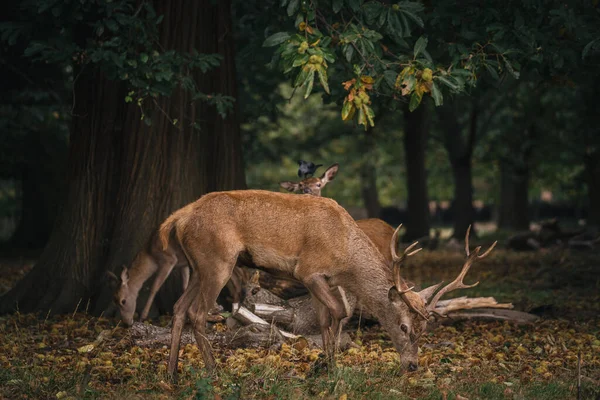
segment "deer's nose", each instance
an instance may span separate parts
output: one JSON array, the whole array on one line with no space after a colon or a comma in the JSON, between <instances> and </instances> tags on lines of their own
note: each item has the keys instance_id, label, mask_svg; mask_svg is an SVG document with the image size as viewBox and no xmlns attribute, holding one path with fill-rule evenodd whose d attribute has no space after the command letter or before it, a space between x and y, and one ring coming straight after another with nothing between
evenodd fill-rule
<instances>
[{"instance_id":1,"label":"deer's nose","mask_svg":"<svg viewBox=\"0 0 600 400\"><path fill-rule=\"evenodd\" d=\"M411 361L408 365L408 370L411 372L413 372L417 370L418 369L418 365L416 363L412 362Z\"/></svg>"},{"instance_id":2,"label":"deer's nose","mask_svg":"<svg viewBox=\"0 0 600 400\"><path fill-rule=\"evenodd\" d=\"M311 193L311 189L309 188L305 188L304 187L303 192L307 194Z\"/></svg>"}]
</instances>

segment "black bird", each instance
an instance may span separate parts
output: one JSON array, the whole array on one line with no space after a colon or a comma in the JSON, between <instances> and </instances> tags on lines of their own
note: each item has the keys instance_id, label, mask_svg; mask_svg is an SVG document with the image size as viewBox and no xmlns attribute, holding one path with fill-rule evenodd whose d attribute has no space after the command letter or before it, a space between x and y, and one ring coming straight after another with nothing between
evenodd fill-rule
<instances>
[{"instance_id":1,"label":"black bird","mask_svg":"<svg viewBox=\"0 0 600 400\"><path fill-rule=\"evenodd\" d=\"M307 177L309 176L307 175L314 175L314 174L318 168L322 166L322 164L315 165L313 162L308 162L303 160L299 160L301 161L298 161L299 167L298 172L298 176L303 179Z\"/></svg>"}]
</instances>

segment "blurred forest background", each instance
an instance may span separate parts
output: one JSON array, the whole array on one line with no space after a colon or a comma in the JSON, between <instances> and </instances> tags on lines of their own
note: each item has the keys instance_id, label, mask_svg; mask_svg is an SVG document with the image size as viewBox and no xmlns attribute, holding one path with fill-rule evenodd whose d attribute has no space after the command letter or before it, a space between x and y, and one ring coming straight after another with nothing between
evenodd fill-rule
<instances>
[{"instance_id":1,"label":"blurred forest background","mask_svg":"<svg viewBox=\"0 0 600 400\"><path fill-rule=\"evenodd\" d=\"M341 164L337 178L322 192L348 209L355 218L380 217L392 224L406 224L405 241L430 235L433 229L442 228L442 238L463 237L467 226L476 221L478 234L494 232L502 238L555 216L563 227L593 229L600 223L600 122L596 98L599 88L600 13L597 0L569 1L449 2L442 6L427 1L398 3L354 0L315 2L293 0L166 2L40 0L2 3L1 22L0 187L0 234L5 252L40 256L33 272L7 295L3 312L19 301L24 310L70 310L83 296L102 309L111 297L94 285L106 270L130 261L155 228L170 212L212 190L254 188L279 191L279 181L296 179L297 161L302 159L325 165ZM358 104L348 97L349 86L368 96Z\"/></svg>"}]
</instances>

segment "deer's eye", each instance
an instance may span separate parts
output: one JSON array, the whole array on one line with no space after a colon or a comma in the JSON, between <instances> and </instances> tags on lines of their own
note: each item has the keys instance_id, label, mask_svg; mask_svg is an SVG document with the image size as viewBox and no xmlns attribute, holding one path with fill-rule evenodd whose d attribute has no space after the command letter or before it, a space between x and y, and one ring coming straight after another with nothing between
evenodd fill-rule
<instances>
[{"instance_id":1,"label":"deer's eye","mask_svg":"<svg viewBox=\"0 0 600 400\"><path fill-rule=\"evenodd\" d=\"M126 303L126 299L122 299L121 302L122 305L125 305Z\"/></svg>"},{"instance_id":2,"label":"deer's eye","mask_svg":"<svg viewBox=\"0 0 600 400\"><path fill-rule=\"evenodd\" d=\"M319 189L321 186L320 182L319 184L316 185Z\"/></svg>"},{"instance_id":3,"label":"deer's eye","mask_svg":"<svg viewBox=\"0 0 600 400\"><path fill-rule=\"evenodd\" d=\"M404 333L408 333L408 326L405 324L401 324L401 329Z\"/></svg>"}]
</instances>

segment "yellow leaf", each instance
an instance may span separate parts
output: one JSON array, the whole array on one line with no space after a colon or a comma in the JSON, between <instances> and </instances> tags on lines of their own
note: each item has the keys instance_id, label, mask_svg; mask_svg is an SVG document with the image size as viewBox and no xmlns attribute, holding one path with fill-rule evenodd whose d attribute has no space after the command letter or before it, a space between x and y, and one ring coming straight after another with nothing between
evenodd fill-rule
<instances>
[{"instance_id":1,"label":"yellow leaf","mask_svg":"<svg viewBox=\"0 0 600 400\"><path fill-rule=\"evenodd\" d=\"M95 347L95 345L93 344L87 344L89 345L85 345L78 348L77 351L80 353L87 353L92 351Z\"/></svg>"},{"instance_id":2,"label":"yellow leaf","mask_svg":"<svg viewBox=\"0 0 600 400\"><path fill-rule=\"evenodd\" d=\"M55 395L57 399L62 399L66 397L67 397L68 393L65 391L61 391L57 393L55 394L57 395Z\"/></svg>"},{"instance_id":3,"label":"yellow leaf","mask_svg":"<svg viewBox=\"0 0 600 400\"><path fill-rule=\"evenodd\" d=\"M348 397L347 394L342 394L339 398L339 400L347 400Z\"/></svg>"}]
</instances>

